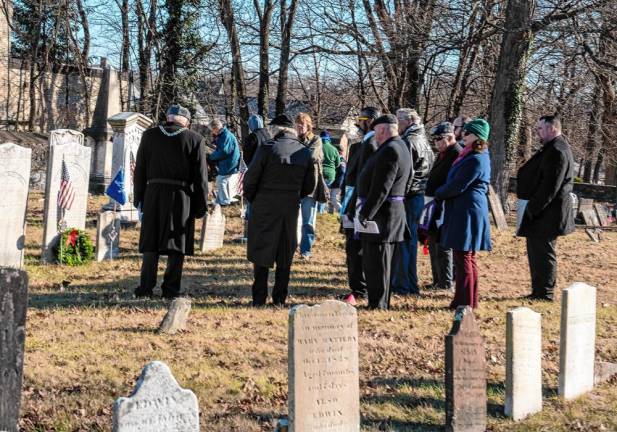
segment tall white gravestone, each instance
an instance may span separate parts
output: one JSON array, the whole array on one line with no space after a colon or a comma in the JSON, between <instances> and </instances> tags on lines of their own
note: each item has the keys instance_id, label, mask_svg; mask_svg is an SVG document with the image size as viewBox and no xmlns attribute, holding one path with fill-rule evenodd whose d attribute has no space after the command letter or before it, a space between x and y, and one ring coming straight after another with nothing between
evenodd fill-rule
<instances>
[{"instance_id":1,"label":"tall white gravestone","mask_svg":"<svg viewBox=\"0 0 617 432\"><path fill-rule=\"evenodd\" d=\"M560 335L560 353L559 394L566 399L573 399L593 389L594 381L594 373L596 318L596 288L580 282L576 282L562 292L562 301Z\"/></svg>"},{"instance_id":2,"label":"tall white gravestone","mask_svg":"<svg viewBox=\"0 0 617 432\"><path fill-rule=\"evenodd\" d=\"M113 432L199 432L199 414L197 396L190 390L181 388L165 363L158 361L153 361L144 367L136 385L134 392L128 397L121 397L114 402L113 409Z\"/></svg>"},{"instance_id":3,"label":"tall white gravestone","mask_svg":"<svg viewBox=\"0 0 617 432\"><path fill-rule=\"evenodd\" d=\"M31 165L31 149L22 147L12 143L0 144L0 182L3 196L0 202L0 266L20 268L23 264L23 259L25 243L25 222Z\"/></svg>"},{"instance_id":4,"label":"tall white gravestone","mask_svg":"<svg viewBox=\"0 0 617 432\"><path fill-rule=\"evenodd\" d=\"M358 349L357 312L353 306L337 301L330 300L313 307L302 305L292 308L289 313L289 322L288 387L290 432L358 432L360 428Z\"/></svg>"},{"instance_id":5,"label":"tall white gravestone","mask_svg":"<svg viewBox=\"0 0 617 432\"><path fill-rule=\"evenodd\" d=\"M531 414L541 411L542 407L541 332L541 315L525 307L520 307L507 312L506 343L506 391L505 414L516 420L520 420Z\"/></svg>"},{"instance_id":6,"label":"tall white gravestone","mask_svg":"<svg viewBox=\"0 0 617 432\"><path fill-rule=\"evenodd\" d=\"M138 222L138 213L133 204L133 177L132 173L142 135L145 130L151 126L152 122L149 118L141 114L132 112L123 112L109 117L108 122L113 129L112 179L116 175L120 168L124 168L124 175L125 187L130 201L121 206L118 206L118 215L122 221L131 222ZM109 209L113 208L113 201L105 207Z\"/></svg>"},{"instance_id":7,"label":"tall white gravestone","mask_svg":"<svg viewBox=\"0 0 617 432\"><path fill-rule=\"evenodd\" d=\"M85 228L91 158L91 148L84 146L84 139L83 134L72 130L65 129L51 131L49 139L50 143L46 181L43 232L43 247L42 260L48 262L54 261L52 246L58 234L58 224L61 218L61 213L58 207L58 193L60 188L62 172L62 163L64 159L75 194L71 209L66 211L64 217L67 228L76 228L81 229Z\"/></svg>"}]
</instances>

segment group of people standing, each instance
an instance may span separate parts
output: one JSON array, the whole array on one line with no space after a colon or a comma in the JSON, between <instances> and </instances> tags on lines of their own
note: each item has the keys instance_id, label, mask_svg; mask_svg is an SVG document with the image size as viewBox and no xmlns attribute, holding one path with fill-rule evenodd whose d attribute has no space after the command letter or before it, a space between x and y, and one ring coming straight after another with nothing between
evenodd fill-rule
<instances>
[{"instance_id":1,"label":"group of people standing","mask_svg":"<svg viewBox=\"0 0 617 432\"><path fill-rule=\"evenodd\" d=\"M419 240L430 252L433 281L423 287L455 291L451 309L463 305L478 306L478 272L476 252L491 249L487 194L492 174L488 148L489 124L482 118L457 117L452 123L442 122L431 129L428 137L417 111L401 107L395 114L382 114L375 107L364 107L356 120L362 138L347 149L334 147L327 132L316 136L310 116L303 112L293 119L285 113L274 118L267 127L259 115L249 118L250 134L242 145L246 166L242 191L249 205L247 259L254 264L253 306L265 305L268 295L268 270L276 265L272 298L274 305L285 305L292 261L298 245L297 224L301 216L300 256L308 260L315 240L315 220L321 206L329 200L331 211L340 211L345 239L346 260L350 292L342 298L353 305L366 298L369 308L388 310L392 293L418 296L417 253ZM144 209L139 248L144 255L140 285L135 292L137 296L151 296L156 282L156 268L159 254L170 255L162 285L165 298L179 296L183 257L193 253L194 219L205 215L207 199L207 161L218 161L217 200L233 199L225 193L225 176L234 174L225 167L238 166L240 155L235 137L221 124L211 124L218 149L206 157L204 138L188 129L190 111L177 105L169 108L167 122L145 132L138 151L135 173L135 204ZM573 162L569 145L561 135L560 118L546 115L539 120L537 130L544 146L518 172L518 194L527 207L517 235L526 237L532 280L532 299L552 300L555 285L556 265L556 237L573 231L571 201Z\"/></svg>"}]
</instances>

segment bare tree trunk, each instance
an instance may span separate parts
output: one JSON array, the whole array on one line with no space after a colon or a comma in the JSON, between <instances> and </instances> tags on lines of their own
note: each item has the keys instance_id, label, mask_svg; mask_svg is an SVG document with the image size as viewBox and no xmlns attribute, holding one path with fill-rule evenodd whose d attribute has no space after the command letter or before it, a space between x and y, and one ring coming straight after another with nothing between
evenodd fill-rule
<instances>
[{"instance_id":1,"label":"bare tree trunk","mask_svg":"<svg viewBox=\"0 0 617 432\"><path fill-rule=\"evenodd\" d=\"M291 35L298 3L298 0L292 0L288 11L286 7L286 0L280 0L280 7L281 44L279 66L279 71L277 91L276 102L276 115L283 114L285 110L288 85L288 72L290 56Z\"/></svg>"},{"instance_id":2,"label":"bare tree trunk","mask_svg":"<svg viewBox=\"0 0 617 432\"><path fill-rule=\"evenodd\" d=\"M129 62L130 49L129 18L129 0L121 0L121 3L117 0L117 3L121 14L122 36L121 63L121 78L119 81L121 106L124 111L128 108L128 102L125 98L123 87L124 82L122 78L130 69ZM139 4L141 0L137 1Z\"/></svg>"},{"instance_id":3,"label":"bare tree trunk","mask_svg":"<svg viewBox=\"0 0 617 432\"><path fill-rule=\"evenodd\" d=\"M534 0L508 0L506 8L506 30L501 43L501 48L489 110L491 129L491 153L492 183L503 204L506 204L510 176L516 156L521 120L523 111L526 67L532 45L533 35L531 28L534 5Z\"/></svg>"},{"instance_id":4,"label":"bare tree trunk","mask_svg":"<svg viewBox=\"0 0 617 432\"><path fill-rule=\"evenodd\" d=\"M36 101L36 84L38 77L37 67L42 21L42 9L43 1L39 0L37 4L36 16L33 21L35 24L31 38L30 52L29 79L28 87L29 91L29 105L28 128L29 131L35 131L36 111L37 106Z\"/></svg>"},{"instance_id":5,"label":"bare tree trunk","mask_svg":"<svg viewBox=\"0 0 617 432\"><path fill-rule=\"evenodd\" d=\"M152 87L152 82L150 73L151 69L152 49L156 28L157 0L150 0L149 15L150 16L146 17L142 2L142 0L136 0L136 8L138 31L138 35L137 39L138 45L138 67L140 91L140 96L139 109L142 113L152 115L151 91Z\"/></svg>"},{"instance_id":6,"label":"bare tree trunk","mask_svg":"<svg viewBox=\"0 0 617 432\"><path fill-rule=\"evenodd\" d=\"M602 104L599 100L593 104L589 115L587 140L585 147L585 161L583 173L583 182L590 183L592 179L592 171L597 152L598 152L598 134L600 127L600 123ZM596 78L596 82L594 88L594 94L599 95L601 91L601 86L599 78Z\"/></svg>"},{"instance_id":7,"label":"bare tree trunk","mask_svg":"<svg viewBox=\"0 0 617 432\"><path fill-rule=\"evenodd\" d=\"M258 102L258 114L265 119L268 117L269 109L269 47L270 25L274 8L274 4L272 0L264 0L264 6L262 11L258 0L254 0L254 5L259 18L260 28L260 50L259 79Z\"/></svg>"}]
</instances>

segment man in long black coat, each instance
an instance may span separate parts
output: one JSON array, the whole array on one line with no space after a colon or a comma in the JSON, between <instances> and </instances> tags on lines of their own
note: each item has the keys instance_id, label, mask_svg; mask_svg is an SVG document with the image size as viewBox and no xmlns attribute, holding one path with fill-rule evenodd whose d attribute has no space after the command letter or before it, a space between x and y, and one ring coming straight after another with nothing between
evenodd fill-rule
<instances>
[{"instance_id":1,"label":"man in long black coat","mask_svg":"<svg viewBox=\"0 0 617 432\"><path fill-rule=\"evenodd\" d=\"M374 131L370 130L371 122L381 115L375 107L364 107L361 111L356 125L363 135L362 140L352 145L349 150L347 167L341 188L343 192L342 206L342 213L347 216L350 221L354 220L357 195L355 190L358 176L365 164L377 149L378 145L374 137ZM344 229L346 237L345 245L349 287L351 292L341 298L349 304L356 305L356 300L367 297L366 282L362 265L362 248L360 236L355 234L353 228Z\"/></svg>"},{"instance_id":2,"label":"man in long black coat","mask_svg":"<svg viewBox=\"0 0 617 432\"><path fill-rule=\"evenodd\" d=\"M315 187L315 169L311 151L298 140L292 119L284 114L276 117L270 124L274 138L266 144L259 147L244 176L244 197L250 202L251 210L248 227L247 257L254 265L254 282L252 286L253 306L265 305L268 293L267 285L269 268L276 264L275 284L272 293L273 304L281 307L285 303L293 256L297 246L297 224L300 200L311 192Z\"/></svg>"},{"instance_id":3,"label":"man in long black coat","mask_svg":"<svg viewBox=\"0 0 617 432\"><path fill-rule=\"evenodd\" d=\"M194 255L194 232L195 218L201 218L205 215L208 191L207 180L207 168L204 138L199 134L189 130L190 111L179 105L174 105L167 110L167 122L144 132L137 154L134 178L134 203L143 212L139 244L139 250L143 255L139 287L134 291L137 297L150 297L156 284L159 255L168 255L167 265L162 285L163 298L173 298L180 295L182 270L185 255Z\"/></svg>"},{"instance_id":4,"label":"man in long black coat","mask_svg":"<svg viewBox=\"0 0 617 432\"><path fill-rule=\"evenodd\" d=\"M359 202L358 219L361 224L367 225L367 221L375 221L379 230L379 234L361 233L364 272L367 280L368 302L369 308L387 310L390 302L390 278L392 257L396 243L411 238L407 224L404 200L407 190L407 185L411 170L411 157L408 148L398 135L397 118L389 114L377 118L372 125L379 148L368 161L362 170L357 181L357 190Z\"/></svg>"},{"instance_id":5,"label":"man in long black coat","mask_svg":"<svg viewBox=\"0 0 617 432\"><path fill-rule=\"evenodd\" d=\"M528 200L522 221L517 234L526 238L527 250L532 282L532 293L528 298L553 301L557 267L556 250L556 237L568 234L574 231L574 223L572 211L573 168L574 162L569 143L561 134L561 122L557 116L542 116L537 125L537 132L544 146L528 161L517 172L517 195L519 199Z\"/></svg>"}]
</instances>

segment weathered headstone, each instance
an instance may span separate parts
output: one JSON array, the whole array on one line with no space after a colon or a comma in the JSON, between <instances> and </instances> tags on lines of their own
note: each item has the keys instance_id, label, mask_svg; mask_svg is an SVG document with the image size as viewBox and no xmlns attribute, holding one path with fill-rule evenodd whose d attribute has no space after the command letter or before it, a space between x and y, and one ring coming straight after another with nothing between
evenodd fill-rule
<instances>
[{"instance_id":1,"label":"weathered headstone","mask_svg":"<svg viewBox=\"0 0 617 432\"><path fill-rule=\"evenodd\" d=\"M560 329L560 355L559 394L566 399L573 399L591 390L594 383L595 335L596 315L596 288L580 282L576 282L562 292L561 324Z\"/></svg>"},{"instance_id":2,"label":"weathered headstone","mask_svg":"<svg viewBox=\"0 0 617 432\"><path fill-rule=\"evenodd\" d=\"M100 261L117 258L119 252L119 242L121 225L119 217L114 217L114 211L103 211L98 215L97 222L96 253L96 260Z\"/></svg>"},{"instance_id":3,"label":"weathered headstone","mask_svg":"<svg viewBox=\"0 0 617 432\"><path fill-rule=\"evenodd\" d=\"M22 147L12 143L0 144L0 184L2 188L2 198L0 202L0 266L21 267L23 263L23 259L25 243L25 220L31 164L31 149Z\"/></svg>"},{"instance_id":4,"label":"weathered headstone","mask_svg":"<svg viewBox=\"0 0 617 432\"><path fill-rule=\"evenodd\" d=\"M55 130L50 133L50 144L46 180L43 231L43 249L42 260L46 262L54 261L52 247L57 239L59 224L64 212L64 221L67 228L85 229L88 194L91 148L83 146L83 135L77 131L69 130ZM63 161L74 192L74 198L70 209L61 212L58 205L58 194L60 189L63 169Z\"/></svg>"},{"instance_id":5,"label":"weathered headstone","mask_svg":"<svg viewBox=\"0 0 617 432\"><path fill-rule=\"evenodd\" d=\"M191 300L188 298L176 298L171 303L169 309L160 325L159 330L161 333L174 334L185 329L188 318L191 308Z\"/></svg>"},{"instance_id":6,"label":"weathered headstone","mask_svg":"<svg viewBox=\"0 0 617 432\"><path fill-rule=\"evenodd\" d=\"M506 335L506 391L505 414L516 420L520 420L531 414L542 410L541 331L541 315L524 306L507 312Z\"/></svg>"},{"instance_id":7,"label":"weathered headstone","mask_svg":"<svg viewBox=\"0 0 617 432\"><path fill-rule=\"evenodd\" d=\"M587 198L579 198L579 202L578 211L579 213L583 212L587 210L593 210L593 203L594 203L593 199Z\"/></svg>"},{"instance_id":8,"label":"weathered headstone","mask_svg":"<svg viewBox=\"0 0 617 432\"><path fill-rule=\"evenodd\" d=\"M495 192L492 186L489 184L489 189L488 198L490 210L496 227L499 230L504 230L508 228L507 223L501 201Z\"/></svg>"},{"instance_id":9,"label":"weathered headstone","mask_svg":"<svg viewBox=\"0 0 617 432\"><path fill-rule=\"evenodd\" d=\"M451 331L445 338L445 352L446 424L446 431L484 432L486 428L487 398L486 391L486 371L484 343L478 327L475 321L472 308L468 306L460 306L457 310Z\"/></svg>"},{"instance_id":10,"label":"weathered headstone","mask_svg":"<svg viewBox=\"0 0 617 432\"><path fill-rule=\"evenodd\" d=\"M608 213L606 209L602 204L596 203L594 207L599 224L602 227L609 226Z\"/></svg>"},{"instance_id":11,"label":"weathered headstone","mask_svg":"<svg viewBox=\"0 0 617 432\"><path fill-rule=\"evenodd\" d=\"M611 379L612 377L617 376L617 363L599 361L595 362L594 385L598 385Z\"/></svg>"},{"instance_id":12,"label":"weathered headstone","mask_svg":"<svg viewBox=\"0 0 617 432\"><path fill-rule=\"evenodd\" d=\"M131 112L123 112L112 116L107 120L113 129L113 146L112 169L112 176L116 175L120 168L124 168L125 187L127 191L129 199L127 203L119 207L119 213L121 221L126 222L137 222L139 219L137 210L134 206L133 201L133 175L137 153L143 132L152 125L152 120L142 114ZM114 203L110 202L105 208L109 209L113 208Z\"/></svg>"},{"instance_id":13,"label":"weathered headstone","mask_svg":"<svg viewBox=\"0 0 617 432\"><path fill-rule=\"evenodd\" d=\"M587 209L581 211L581 212L585 225L590 226L596 227L600 225L600 221L599 220L596 212L594 208L592 207Z\"/></svg>"},{"instance_id":14,"label":"weathered headstone","mask_svg":"<svg viewBox=\"0 0 617 432\"><path fill-rule=\"evenodd\" d=\"M201 252L204 252L217 249L223 247L226 219L222 212L220 205L215 205L213 211L205 216L204 215L201 233L200 246Z\"/></svg>"},{"instance_id":15,"label":"weathered headstone","mask_svg":"<svg viewBox=\"0 0 617 432\"><path fill-rule=\"evenodd\" d=\"M192 391L180 387L166 364L155 360L144 367L132 395L128 397L122 397L116 400L113 407L113 432L199 432L199 415L197 398Z\"/></svg>"},{"instance_id":16,"label":"weathered headstone","mask_svg":"<svg viewBox=\"0 0 617 432\"><path fill-rule=\"evenodd\" d=\"M28 278L26 272L10 268L0 268L0 431L17 432L20 407L21 403L21 387L22 383L26 319Z\"/></svg>"},{"instance_id":17,"label":"weathered headstone","mask_svg":"<svg viewBox=\"0 0 617 432\"><path fill-rule=\"evenodd\" d=\"M360 431L357 312L353 306L337 301L330 300L316 306L310 307L303 305L297 306L290 310L288 341L289 345L288 366L289 423L291 432L312 432L316 431L329 432L353 432Z\"/></svg>"}]
</instances>

